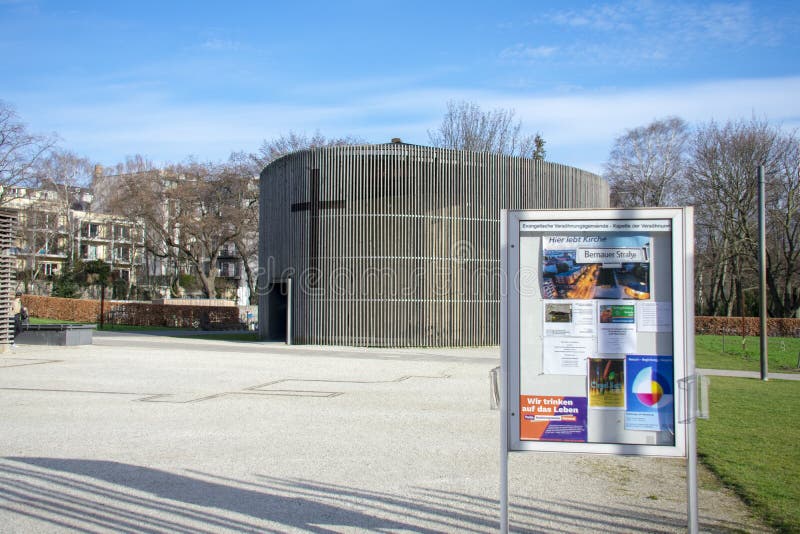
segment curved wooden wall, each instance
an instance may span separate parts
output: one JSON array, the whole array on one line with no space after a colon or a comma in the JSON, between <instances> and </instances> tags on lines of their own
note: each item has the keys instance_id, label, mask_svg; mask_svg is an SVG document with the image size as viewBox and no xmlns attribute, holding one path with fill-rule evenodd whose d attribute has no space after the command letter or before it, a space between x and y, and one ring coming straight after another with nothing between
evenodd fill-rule
<instances>
[{"instance_id":1,"label":"curved wooden wall","mask_svg":"<svg viewBox=\"0 0 800 534\"><path fill-rule=\"evenodd\" d=\"M499 218L501 209L608 207L608 186L600 176L559 164L500 155L400 144L320 148L294 152L268 165L260 175L260 278L259 325L265 337L268 319L267 293L274 281L292 278L291 333L292 343L370 346L462 346L499 344Z\"/></svg>"},{"instance_id":2,"label":"curved wooden wall","mask_svg":"<svg viewBox=\"0 0 800 534\"><path fill-rule=\"evenodd\" d=\"M0 210L0 353L8 352L14 338L14 324L13 301L15 297L17 283L15 275L16 268L15 259L11 252L11 248L15 245L18 219L18 213L12 210Z\"/></svg>"}]
</instances>

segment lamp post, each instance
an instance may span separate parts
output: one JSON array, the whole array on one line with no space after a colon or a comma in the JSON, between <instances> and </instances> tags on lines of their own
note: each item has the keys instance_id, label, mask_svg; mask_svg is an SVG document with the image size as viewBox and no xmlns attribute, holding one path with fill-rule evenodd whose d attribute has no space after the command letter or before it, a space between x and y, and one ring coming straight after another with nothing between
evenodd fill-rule
<instances>
[{"instance_id":1,"label":"lamp post","mask_svg":"<svg viewBox=\"0 0 800 534\"><path fill-rule=\"evenodd\" d=\"M766 225L765 218L765 190L764 165L758 166L758 191L759 213L759 275L760 297L760 350L761 380L768 381L768 359L767 336L767 301L766 270L765 229Z\"/></svg>"}]
</instances>

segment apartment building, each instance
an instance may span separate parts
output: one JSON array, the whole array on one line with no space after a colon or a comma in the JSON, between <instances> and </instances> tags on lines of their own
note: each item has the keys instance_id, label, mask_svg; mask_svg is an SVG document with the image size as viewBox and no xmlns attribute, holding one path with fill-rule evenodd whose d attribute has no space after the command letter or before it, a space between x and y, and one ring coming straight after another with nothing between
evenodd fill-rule
<instances>
[{"instance_id":1,"label":"apartment building","mask_svg":"<svg viewBox=\"0 0 800 534\"><path fill-rule=\"evenodd\" d=\"M101 260L109 263L113 277L135 284L142 259L143 233L141 227L134 222L107 214L92 212L91 207L93 196L88 188L46 186L42 188L15 188L10 192L13 198L5 207L18 212L18 231L15 245L10 252L16 257L16 271L33 279L44 279L60 274L69 259L86 261Z\"/></svg>"},{"instance_id":2,"label":"apartment building","mask_svg":"<svg viewBox=\"0 0 800 534\"><path fill-rule=\"evenodd\" d=\"M155 222L168 227L174 244L194 238L181 230L182 221L176 218L176 213L182 208L180 199L170 198L166 194L161 203L156 205L159 215L151 217L150 227L141 224L144 233L141 268L139 275L139 286L151 288L153 293L166 295L178 288L181 295L202 296L202 290L198 287L175 288L174 281L182 275L195 275L195 268L174 246L170 247L164 241L164 228L151 226ZM193 177L162 170L154 170L125 174L107 174L99 166L95 171L93 182L94 204L99 211L111 211L120 184L132 180L153 184L153 180L160 181L163 191L171 191L180 184L193 181ZM222 297L245 301L249 292L249 282L244 262L249 261L250 271L257 270L257 255L253 252L247 259L243 258L233 243L227 242L219 248L215 260L217 271L217 289ZM257 227L254 223L252 234L245 239L254 252L257 246ZM258 187L257 180L253 179L249 184L252 193L257 195ZM211 267L208 258L202 267L207 274Z\"/></svg>"}]
</instances>

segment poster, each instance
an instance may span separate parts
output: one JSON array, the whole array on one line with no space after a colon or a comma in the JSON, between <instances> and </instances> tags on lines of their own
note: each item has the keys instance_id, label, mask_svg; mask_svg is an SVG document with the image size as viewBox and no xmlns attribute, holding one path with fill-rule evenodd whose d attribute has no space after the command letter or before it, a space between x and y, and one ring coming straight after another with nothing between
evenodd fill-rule
<instances>
[{"instance_id":1,"label":"poster","mask_svg":"<svg viewBox=\"0 0 800 534\"><path fill-rule=\"evenodd\" d=\"M598 235L584 236L542 236L542 294L545 299L626 299L645 300L650 298L650 236Z\"/></svg>"},{"instance_id":2,"label":"poster","mask_svg":"<svg viewBox=\"0 0 800 534\"><path fill-rule=\"evenodd\" d=\"M637 303L638 329L639 332L672 332L673 328L672 323L672 307L671 302L662 302L641 302Z\"/></svg>"},{"instance_id":3,"label":"poster","mask_svg":"<svg viewBox=\"0 0 800 534\"><path fill-rule=\"evenodd\" d=\"M637 339L636 332L636 325L635 304L600 304L599 309L598 352L610 354L624 354L635 352Z\"/></svg>"},{"instance_id":4,"label":"poster","mask_svg":"<svg viewBox=\"0 0 800 534\"><path fill-rule=\"evenodd\" d=\"M573 337L544 337L543 342L543 373L548 374L577 375L586 376L586 359L595 353L595 342L593 338Z\"/></svg>"},{"instance_id":5,"label":"poster","mask_svg":"<svg viewBox=\"0 0 800 534\"><path fill-rule=\"evenodd\" d=\"M690 219L691 209L638 209L628 210L509 210L503 213L501 263L508 271L503 313L504 395L503 443L511 450L586 452L664 456L685 456L688 435L682 422L686 389L679 386L688 374L692 304L691 243L694 227Z\"/></svg>"},{"instance_id":6,"label":"poster","mask_svg":"<svg viewBox=\"0 0 800 534\"><path fill-rule=\"evenodd\" d=\"M529 395L521 395L520 400L520 439L536 441L553 441L586 442L587 438L586 413L588 400L584 397Z\"/></svg>"},{"instance_id":7,"label":"poster","mask_svg":"<svg viewBox=\"0 0 800 534\"><path fill-rule=\"evenodd\" d=\"M590 358L589 362L588 381L588 404L590 408L606 408L621 409L625 407L625 371L623 358Z\"/></svg>"},{"instance_id":8,"label":"poster","mask_svg":"<svg viewBox=\"0 0 800 534\"><path fill-rule=\"evenodd\" d=\"M625 372L627 379L625 394L626 399L625 430L669 431L674 433L674 393L673 388L674 380L673 357L658 355L628 355L625 359Z\"/></svg>"},{"instance_id":9,"label":"poster","mask_svg":"<svg viewBox=\"0 0 800 534\"><path fill-rule=\"evenodd\" d=\"M545 336L565 336L594 337L596 333L595 307L593 301L567 301L551 300L543 302L544 310L544 324L543 331Z\"/></svg>"}]
</instances>

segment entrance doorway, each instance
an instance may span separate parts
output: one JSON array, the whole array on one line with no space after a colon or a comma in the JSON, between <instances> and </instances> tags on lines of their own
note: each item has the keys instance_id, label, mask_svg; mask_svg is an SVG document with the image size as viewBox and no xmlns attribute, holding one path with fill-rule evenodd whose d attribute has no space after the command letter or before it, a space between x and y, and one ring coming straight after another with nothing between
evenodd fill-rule
<instances>
[{"instance_id":1,"label":"entrance doorway","mask_svg":"<svg viewBox=\"0 0 800 534\"><path fill-rule=\"evenodd\" d=\"M266 340L271 341L281 341L291 344L290 324L291 279L277 281L270 284L267 297L266 324Z\"/></svg>"}]
</instances>

